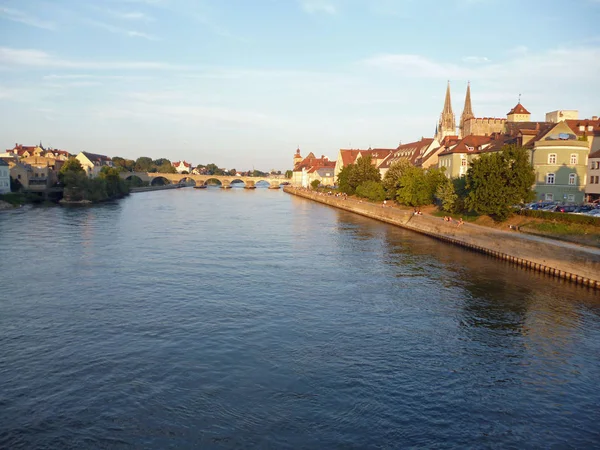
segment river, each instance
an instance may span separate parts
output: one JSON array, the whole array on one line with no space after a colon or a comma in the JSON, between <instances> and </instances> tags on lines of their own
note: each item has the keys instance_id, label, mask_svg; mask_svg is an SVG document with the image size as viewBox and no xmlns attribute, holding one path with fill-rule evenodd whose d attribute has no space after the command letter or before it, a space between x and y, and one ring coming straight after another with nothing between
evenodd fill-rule
<instances>
[{"instance_id":1,"label":"river","mask_svg":"<svg viewBox=\"0 0 600 450\"><path fill-rule=\"evenodd\" d=\"M0 214L0 449L56 448L308 448L590 448L600 446L600 294L423 236L274 190L214 189L196 190L190 188L134 194L121 201L89 208L27 207Z\"/></svg>"}]
</instances>

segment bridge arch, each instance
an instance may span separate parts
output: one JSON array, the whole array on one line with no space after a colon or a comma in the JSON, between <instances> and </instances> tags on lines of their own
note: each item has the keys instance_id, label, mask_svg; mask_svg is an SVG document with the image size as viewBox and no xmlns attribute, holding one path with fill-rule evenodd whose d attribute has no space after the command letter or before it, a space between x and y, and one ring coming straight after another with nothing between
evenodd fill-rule
<instances>
[{"instance_id":1,"label":"bridge arch","mask_svg":"<svg viewBox=\"0 0 600 450\"><path fill-rule=\"evenodd\" d=\"M209 186L213 185L213 186L217 185L221 188L224 184L224 180L214 177L210 177L206 179L205 178L204 183L205 185Z\"/></svg>"},{"instance_id":2,"label":"bridge arch","mask_svg":"<svg viewBox=\"0 0 600 450\"><path fill-rule=\"evenodd\" d=\"M184 184L190 186L196 186L197 184L196 180L194 178L188 177L184 177L178 181L178 184Z\"/></svg>"},{"instance_id":3,"label":"bridge arch","mask_svg":"<svg viewBox=\"0 0 600 450\"><path fill-rule=\"evenodd\" d=\"M127 181L131 187L140 187L148 184L149 183L144 181L138 176L133 174L128 176L124 180Z\"/></svg>"},{"instance_id":4,"label":"bridge arch","mask_svg":"<svg viewBox=\"0 0 600 450\"><path fill-rule=\"evenodd\" d=\"M159 186L172 184L170 180L169 179L162 176L158 176L153 178L150 184L152 186Z\"/></svg>"}]
</instances>

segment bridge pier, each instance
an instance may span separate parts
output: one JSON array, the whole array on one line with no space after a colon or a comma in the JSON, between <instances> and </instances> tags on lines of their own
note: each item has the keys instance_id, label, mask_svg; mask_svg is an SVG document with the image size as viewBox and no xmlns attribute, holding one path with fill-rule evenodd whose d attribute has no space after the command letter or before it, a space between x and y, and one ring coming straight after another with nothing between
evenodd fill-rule
<instances>
[{"instance_id":1,"label":"bridge pier","mask_svg":"<svg viewBox=\"0 0 600 450\"><path fill-rule=\"evenodd\" d=\"M221 189L231 189L232 187L229 181L221 180Z\"/></svg>"},{"instance_id":2,"label":"bridge pier","mask_svg":"<svg viewBox=\"0 0 600 450\"><path fill-rule=\"evenodd\" d=\"M247 180L246 179L244 188L247 189L256 189L255 182L251 180Z\"/></svg>"}]
</instances>

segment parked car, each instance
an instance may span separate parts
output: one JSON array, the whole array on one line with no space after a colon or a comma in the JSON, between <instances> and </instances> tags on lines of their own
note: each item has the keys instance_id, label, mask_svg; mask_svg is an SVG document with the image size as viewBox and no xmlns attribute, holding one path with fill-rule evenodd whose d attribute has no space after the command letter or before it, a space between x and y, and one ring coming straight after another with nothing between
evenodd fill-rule
<instances>
[{"instance_id":1,"label":"parked car","mask_svg":"<svg viewBox=\"0 0 600 450\"><path fill-rule=\"evenodd\" d=\"M585 213L582 214L595 217L599 217L600 219L600 209L594 209Z\"/></svg>"},{"instance_id":2,"label":"parked car","mask_svg":"<svg viewBox=\"0 0 600 450\"><path fill-rule=\"evenodd\" d=\"M558 205L553 209L550 211L556 212L567 213L574 212L577 207L574 205Z\"/></svg>"},{"instance_id":3,"label":"parked car","mask_svg":"<svg viewBox=\"0 0 600 450\"><path fill-rule=\"evenodd\" d=\"M539 202L535 203L531 203L527 208L531 210L540 210L554 204L555 203L549 202Z\"/></svg>"},{"instance_id":4,"label":"parked car","mask_svg":"<svg viewBox=\"0 0 600 450\"><path fill-rule=\"evenodd\" d=\"M594 208L594 206L590 205L582 205L577 207L576 207L574 211L571 213L576 214L581 214L586 213L593 210Z\"/></svg>"}]
</instances>

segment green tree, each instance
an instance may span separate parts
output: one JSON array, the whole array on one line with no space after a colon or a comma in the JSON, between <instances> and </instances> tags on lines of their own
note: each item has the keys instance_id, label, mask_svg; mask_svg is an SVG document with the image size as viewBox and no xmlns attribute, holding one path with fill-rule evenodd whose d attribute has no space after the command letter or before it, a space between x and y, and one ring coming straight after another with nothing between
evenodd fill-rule
<instances>
[{"instance_id":1,"label":"green tree","mask_svg":"<svg viewBox=\"0 0 600 450\"><path fill-rule=\"evenodd\" d=\"M134 171L135 165L135 161L130 159L126 159L118 156L112 158L113 163L120 171L125 172L125 171L130 172Z\"/></svg>"},{"instance_id":2,"label":"green tree","mask_svg":"<svg viewBox=\"0 0 600 450\"><path fill-rule=\"evenodd\" d=\"M437 190L439 185L445 182L446 178L443 171L439 169L430 169L426 171L420 167L408 166L405 170L398 183L396 199L399 203L415 207L427 205L434 203Z\"/></svg>"},{"instance_id":3,"label":"green tree","mask_svg":"<svg viewBox=\"0 0 600 450\"><path fill-rule=\"evenodd\" d=\"M456 192L453 180L447 179L438 185L436 192L436 197L439 201L441 210L452 213L457 212L456 207L458 203L458 195Z\"/></svg>"},{"instance_id":4,"label":"green tree","mask_svg":"<svg viewBox=\"0 0 600 450\"><path fill-rule=\"evenodd\" d=\"M171 161L168 159L164 158L161 158L154 160L153 163L155 166L161 166L165 164L172 165Z\"/></svg>"},{"instance_id":5,"label":"green tree","mask_svg":"<svg viewBox=\"0 0 600 450\"><path fill-rule=\"evenodd\" d=\"M165 162L161 165L156 167L156 172L161 173L173 173L171 174L177 173L177 171L175 167L167 160L164 160L167 162Z\"/></svg>"},{"instance_id":6,"label":"green tree","mask_svg":"<svg viewBox=\"0 0 600 450\"><path fill-rule=\"evenodd\" d=\"M402 176L398 182L398 187L396 193L396 199L399 203L415 207L426 205L431 203L431 194L428 189L427 179L424 170L418 167L410 166L405 169L405 170Z\"/></svg>"},{"instance_id":7,"label":"green tree","mask_svg":"<svg viewBox=\"0 0 600 450\"><path fill-rule=\"evenodd\" d=\"M285 178L287 179L291 179L293 176L293 171L291 170L286 170L285 174Z\"/></svg>"},{"instance_id":8,"label":"green tree","mask_svg":"<svg viewBox=\"0 0 600 450\"><path fill-rule=\"evenodd\" d=\"M356 189L356 195L360 197L366 198L372 201L382 201L386 198L386 194L384 189L381 183L376 181L365 181L359 185Z\"/></svg>"},{"instance_id":9,"label":"green tree","mask_svg":"<svg viewBox=\"0 0 600 450\"><path fill-rule=\"evenodd\" d=\"M386 197L389 199L395 199L397 195L397 190L399 186L399 182L406 169L410 166L409 160L402 159L391 164L388 170L384 175L382 183L384 188L386 192Z\"/></svg>"},{"instance_id":10,"label":"green tree","mask_svg":"<svg viewBox=\"0 0 600 450\"><path fill-rule=\"evenodd\" d=\"M74 157L70 157L67 161L66 160L59 171L58 176L59 181L66 187L73 186L83 186L87 177L86 173L79 160Z\"/></svg>"},{"instance_id":11,"label":"green tree","mask_svg":"<svg viewBox=\"0 0 600 450\"><path fill-rule=\"evenodd\" d=\"M205 165L207 172L208 175L224 175L224 171L215 164L213 163L212 163Z\"/></svg>"},{"instance_id":12,"label":"green tree","mask_svg":"<svg viewBox=\"0 0 600 450\"><path fill-rule=\"evenodd\" d=\"M373 165L371 155L358 158L350 171L348 178L348 182L354 191L361 184L368 181L381 182L381 176L379 170Z\"/></svg>"},{"instance_id":13,"label":"green tree","mask_svg":"<svg viewBox=\"0 0 600 450\"><path fill-rule=\"evenodd\" d=\"M140 172L153 172L155 168L154 164L152 159L148 157L140 157L136 160L135 165L135 171Z\"/></svg>"},{"instance_id":14,"label":"green tree","mask_svg":"<svg viewBox=\"0 0 600 450\"><path fill-rule=\"evenodd\" d=\"M354 164L349 164L341 169L338 174L337 181L338 188L340 192L345 193L348 195L352 195L355 193L355 189L350 185L349 180L350 174L354 168Z\"/></svg>"},{"instance_id":15,"label":"green tree","mask_svg":"<svg viewBox=\"0 0 600 450\"><path fill-rule=\"evenodd\" d=\"M101 169L97 179L91 181L95 183L104 183L103 188L97 187L95 188L101 191L104 190L107 198L113 198L125 195L130 191L123 179L121 179L119 169L106 166Z\"/></svg>"},{"instance_id":16,"label":"green tree","mask_svg":"<svg viewBox=\"0 0 600 450\"><path fill-rule=\"evenodd\" d=\"M316 179L312 181L311 180L310 186L311 184L312 189L317 190L320 185L320 180Z\"/></svg>"},{"instance_id":17,"label":"green tree","mask_svg":"<svg viewBox=\"0 0 600 450\"><path fill-rule=\"evenodd\" d=\"M77 158L71 157L64 162L59 171L59 175L61 174L65 174L70 172L75 173L86 173L80 162Z\"/></svg>"},{"instance_id":18,"label":"green tree","mask_svg":"<svg viewBox=\"0 0 600 450\"><path fill-rule=\"evenodd\" d=\"M465 203L466 207L480 214L486 214L490 216L496 221L504 221L510 216L512 205L533 200L535 196L532 187L535 181L535 173L529 161L527 149L512 145L503 147L502 151L482 155L472 162L467 172L465 185L468 193Z\"/></svg>"}]
</instances>

